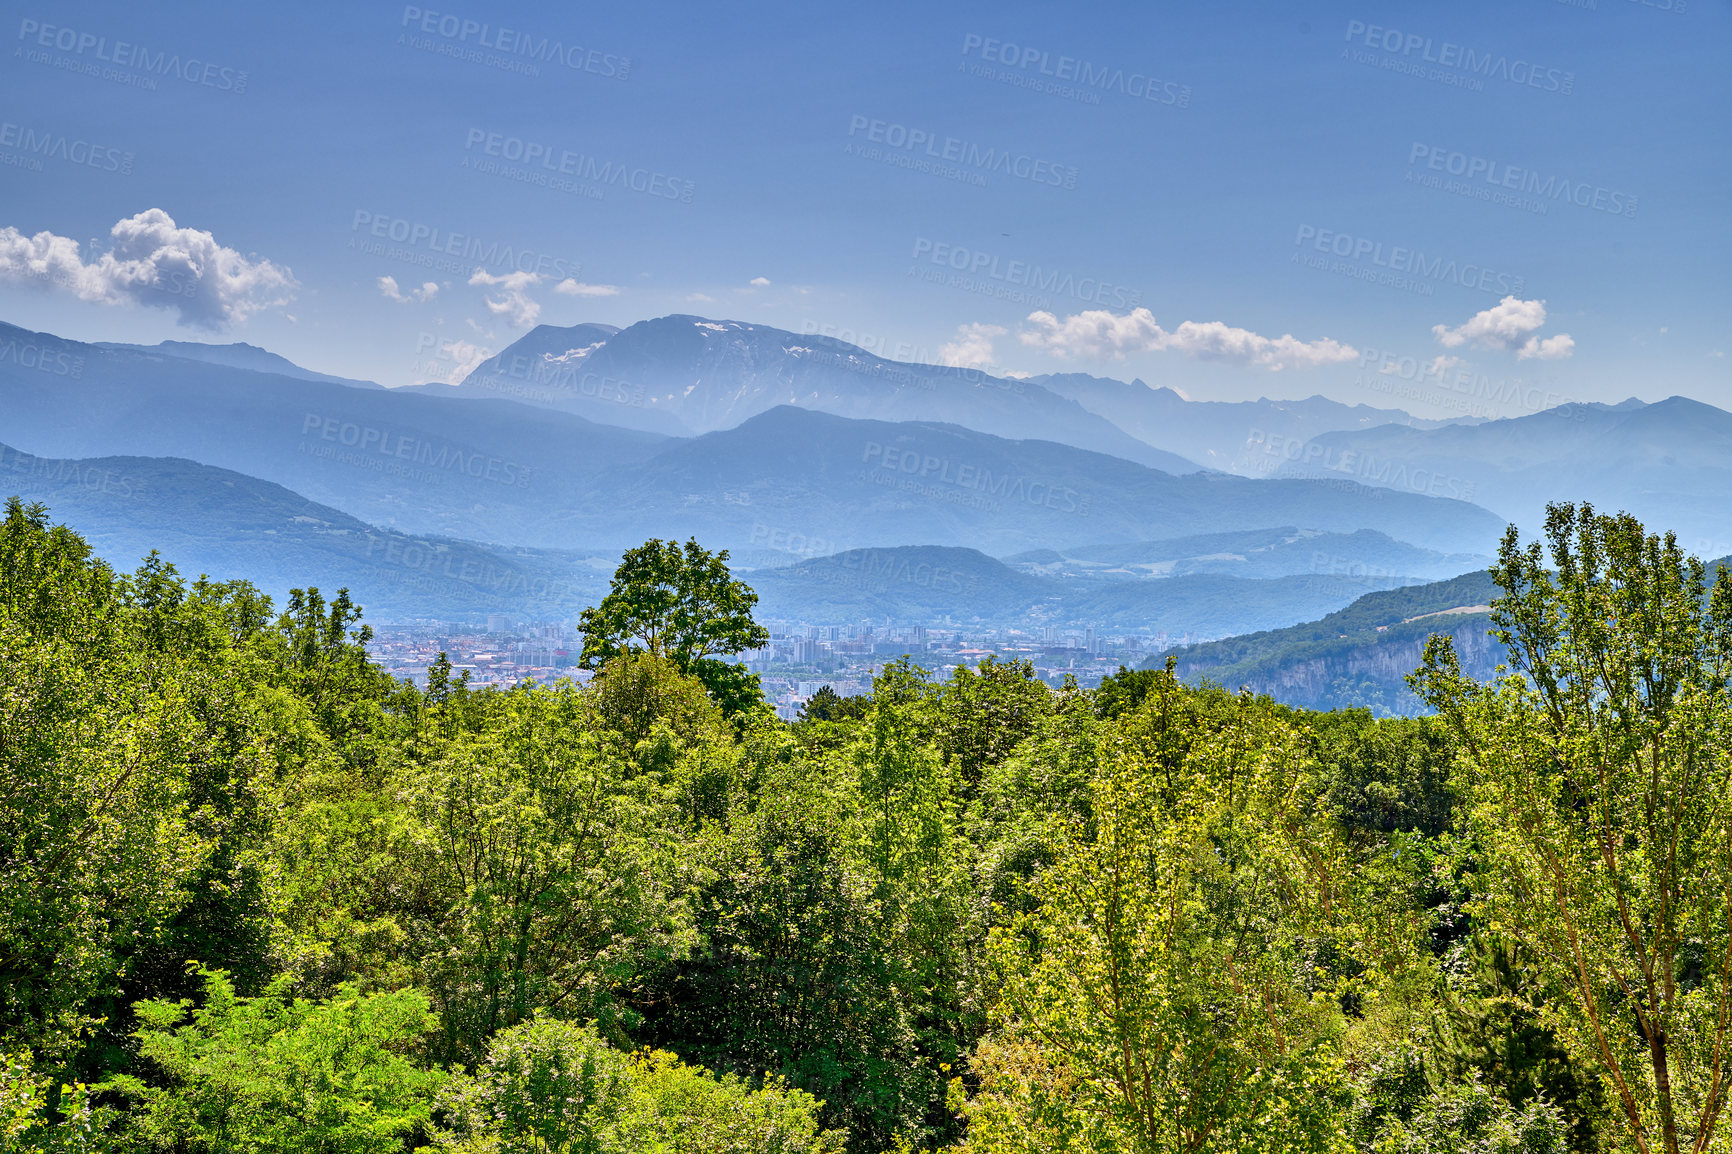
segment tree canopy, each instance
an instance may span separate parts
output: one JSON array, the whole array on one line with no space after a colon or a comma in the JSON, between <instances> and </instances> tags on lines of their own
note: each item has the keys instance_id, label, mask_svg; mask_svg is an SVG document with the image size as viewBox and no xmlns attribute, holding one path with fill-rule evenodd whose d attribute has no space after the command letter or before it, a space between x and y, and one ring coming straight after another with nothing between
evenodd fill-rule
<instances>
[{"instance_id":1,"label":"tree canopy","mask_svg":"<svg viewBox=\"0 0 1732 1154\"><path fill-rule=\"evenodd\" d=\"M1437 641L1414 679L1436 716L1380 721L1363 708L1313 713L1155 670L1122 671L1097 690L1046 687L1022 661L989 661L936 678L907 659L883 666L867 694L818 694L792 724L764 709L753 682L715 680L730 652L761 641L749 591L695 543L654 542L629 554L608 600L589 614L591 683L477 689L438 662L421 689L370 662L364 612L344 591L293 590L280 608L244 580L187 579L160 555L117 573L42 508L8 503L0 537L0 1151L504 1151L1054 1154L1286 1151L1326 1154L1459 1154L1723 1151L1732 1000L1732 849L1728 679L1732 587L1627 517L1555 508L1543 548L1505 539L1492 615L1512 656L1504 677L1475 685Z\"/></svg>"},{"instance_id":2,"label":"tree canopy","mask_svg":"<svg viewBox=\"0 0 1732 1154\"><path fill-rule=\"evenodd\" d=\"M611 659L637 650L665 658L706 685L731 717L749 708L758 695L756 677L719 659L766 643L770 634L751 617L758 595L747 584L733 578L727 566L728 550L711 553L692 539L681 545L676 541L652 539L625 553L601 604L583 611L580 621L585 640L580 661L583 668L596 669Z\"/></svg>"}]
</instances>

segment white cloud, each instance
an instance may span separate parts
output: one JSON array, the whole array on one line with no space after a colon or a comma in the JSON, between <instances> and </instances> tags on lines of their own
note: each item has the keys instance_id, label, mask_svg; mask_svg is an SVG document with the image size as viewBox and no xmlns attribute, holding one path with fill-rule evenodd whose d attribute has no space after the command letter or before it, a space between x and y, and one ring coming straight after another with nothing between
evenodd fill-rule
<instances>
[{"instance_id":1,"label":"white cloud","mask_svg":"<svg viewBox=\"0 0 1732 1154\"><path fill-rule=\"evenodd\" d=\"M1573 338L1568 334L1557 334L1544 340L1530 337L1517 352L1518 359L1564 359L1572 356L1574 345Z\"/></svg>"},{"instance_id":2,"label":"white cloud","mask_svg":"<svg viewBox=\"0 0 1732 1154\"><path fill-rule=\"evenodd\" d=\"M440 287L433 281L424 282L422 286L405 295L401 291L394 277L387 275L379 277L377 282L383 296L394 301L408 304L411 300L425 302L434 299Z\"/></svg>"},{"instance_id":3,"label":"white cloud","mask_svg":"<svg viewBox=\"0 0 1732 1154\"><path fill-rule=\"evenodd\" d=\"M992 364L994 355L993 338L1007 334L1007 330L1001 326L989 324L973 323L958 326L956 337L938 348L939 364L948 366L972 368Z\"/></svg>"},{"instance_id":4,"label":"white cloud","mask_svg":"<svg viewBox=\"0 0 1732 1154\"><path fill-rule=\"evenodd\" d=\"M164 210L153 208L116 223L110 230L113 247L85 263L78 241L45 231L26 237L13 227L0 228L0 281L41 284L45 288L62 288L87 302L107 304L129 303L178 310L180 324L214 330L242 321L259 310L288 304L299 286L289 269L220 245L208 231L180 227Z\"/></svg>"},{"instance_id":5,"label":"white cloud","mask_svg":"<svg viewBox=\"0 0 1732 1154\"><path fill-rule=\"evenodd\" d=\"M561 294L585 297L605 297L617 295L621 292L620 286L600 284L587 284L567 277L554 286L554 291Z\"/></svg>"},{"instance_id":6,"label":"white cloud","mask_svg":"<svg viewBox=\"0 0 1732 1154\"><path fill-rule=\"evenodd\" d=\"M750 285L756 287L766 287L770 286L772 282L768 278L761 276L752 278L749 282Z\"/></svg>"},{"instance_id":7,"label":"white cloud","mask_svg":"<svg viewBox=\"0 0 1732 1154\"><path fill-rule=\"evenodd\" d=\"M1287 333L1274 339L1220 322L1184 322L1170 332L1161 327L1148 309L1139 307L1122 317L1105 310L1089 310L1061 319L1047 311L1032 312L1019 338L1024 345L1047 350L1057 356L1106 357L1121 359L1129 352L1177 351L1203 360L1212 360L1277 371L1343 362L1358 357L1357 350L1328 338L1304 343Z\"/></svg>"},{"instance_id":8,"label":"white cloud","mask_svg":"<svg viewBox=\"0 0 1732 1154\"><path fill-rule=\"evenodd\" d=\"M687 298L688 302L697 303L713 303L715 298L701 292L696 292L691 294Z\"/></svg>"},{"instance_id":9,"label":"white cloud","mask_svg":"<svg viewBox=\"0 0 1732 1154\"><path fill-rule=\"evenodd\" d=\"M1544 300L1522 300L1512 294L1504 298L1496 305L1477 313L1466 322L1454 328L1439 323L1431 328L1435 338L1448 349L1470 344L1480 348L1515 352L1519 359L1560 359L1570 357L1575 343L1567 333L1542 339L1536 333L1545 324L1547 314Z\"/></svg>"},{"instance_id":10,"label":"white cloud","mask_svg":"<svg viewBox=\"0 0 1732 1154\"><path fill-rule=\"evenodd\" d=\"M541 274L519 270L507 274L493 275L478 267L469 279L468 285L495 287L503 291L501 296L488 295L485 300L486 307L494 315L505 317L513 327L527 327L534 324L539 316L541 305L528 295L528 288L541 282L543 278Z\"/></svg>"}]
</instances>

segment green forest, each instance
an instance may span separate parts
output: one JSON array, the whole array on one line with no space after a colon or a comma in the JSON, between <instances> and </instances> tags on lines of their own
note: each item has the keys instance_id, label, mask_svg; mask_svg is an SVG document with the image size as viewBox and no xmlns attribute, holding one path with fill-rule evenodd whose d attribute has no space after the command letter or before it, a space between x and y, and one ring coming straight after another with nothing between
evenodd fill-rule
<instances>
[{"instance_id":1,"label":"green forest","mask_svg":"<svg viewBox=\"0 0 1732 1154\"><path fill-rule=\"evenodd\" d=\"M1120 670L1097 690L1049 689L1026 663L989 661L937 681L909 660L888 664L865 697L814 696L797 722L779 721L733 655L762 641L751 590L697 543L651 541L625 555L606 600L583 614L589 684L474 690L442 660L419 689L368 662L369 630L346 592L293 591L279 607L245 580L188 579L154 553L132 574L114 571L44 508L11 500L0 539L0 1151L365 1152L1172 1154L1179 1152L1653 1152L1732 1151L1725 1114L1732 1045L1732 585L1629 517L1554 505L1541 540L1503 539L1490 620L1510 663L1489 685L1463 677L1446 637L1435 637L1410 682L1432 715L1380 721L1364 710L1307 712L1162 670Z\"/></svg>"}]
</instances>

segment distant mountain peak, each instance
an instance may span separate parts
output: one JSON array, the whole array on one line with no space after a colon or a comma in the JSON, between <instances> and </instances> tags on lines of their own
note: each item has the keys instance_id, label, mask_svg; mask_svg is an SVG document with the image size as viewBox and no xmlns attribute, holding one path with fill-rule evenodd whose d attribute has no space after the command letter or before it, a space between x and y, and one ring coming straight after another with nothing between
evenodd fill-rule
<instances>
[{"instance_id":1,"label":"distant mountain peak","mask_svg":"<svg viewBox=\"0 0 1732 1154\"><path fill-rule=\"evenodd\" d=\"M774 406L789 405L855 419L941 422L1016 440L1040 439L1107 454L1172 473L1196 472L1200 466L1185 454L1152 446L1084 406L1036 383L992 376L977 369L896 361L832 336L796 333L768 325L678 313L639 321L622 329L602 325L539 326L471 371L456 388L437 386L438 393L463 398L503 398L568 412L630 428L691 437L735 427Z\"/></svg>"}]
</instances>

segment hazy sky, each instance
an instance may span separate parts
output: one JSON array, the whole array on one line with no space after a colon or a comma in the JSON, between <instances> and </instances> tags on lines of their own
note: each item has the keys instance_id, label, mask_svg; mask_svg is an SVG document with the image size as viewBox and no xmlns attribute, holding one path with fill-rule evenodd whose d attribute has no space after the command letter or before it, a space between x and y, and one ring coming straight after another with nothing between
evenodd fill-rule
<instances>
[{"instance_id":1,"label":"hazy sky","mask_svg":"<svg viewBox=\"0 0 1732 1154\"><path fill-rule=\"evenodd\" d=\"M1172 385L1201 400L1320 394L1425 412L1509 416L1561 400L1688 395L1731 408L1728 240L1732 230L1732 3L1727 0L1505 0L1498 3L876 4L872 6L458 3L376 4L6 4L0 132L0 319L81 339L250 341L320 370L399 384L446 374L541 323L630 322L677 311L840 335L888 356L985 364L1007 372L1083 371Z\"/></svg>"}]
</instances>

